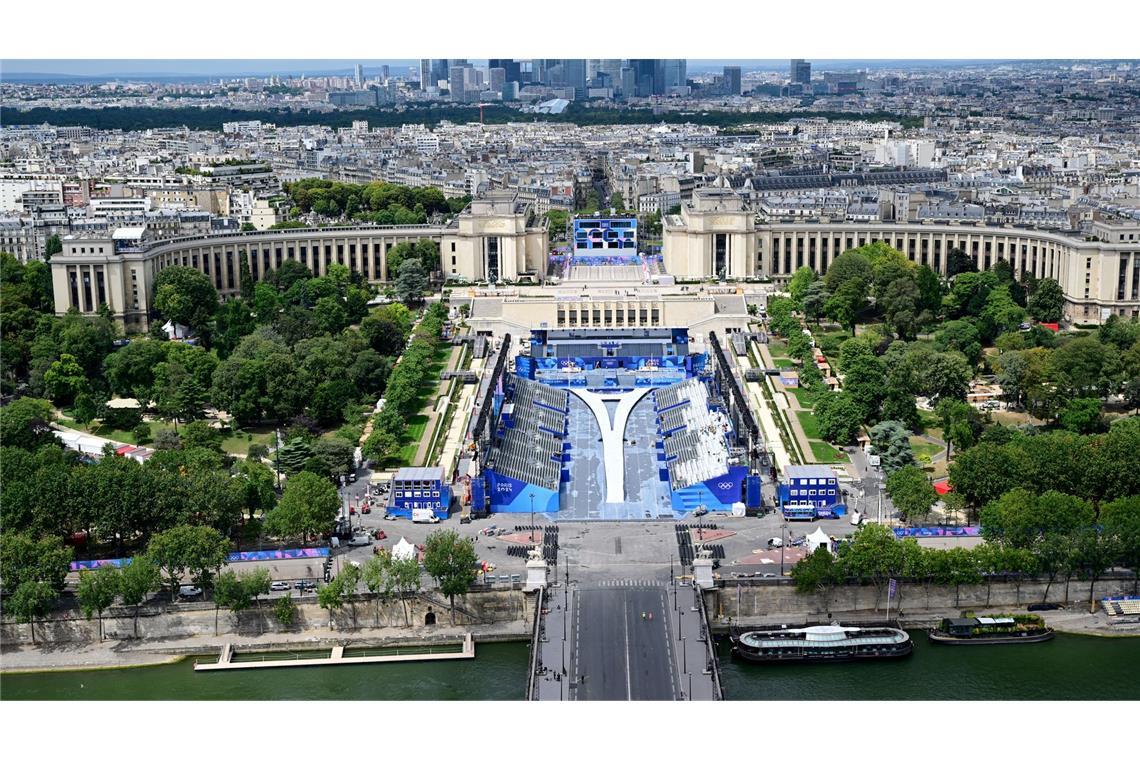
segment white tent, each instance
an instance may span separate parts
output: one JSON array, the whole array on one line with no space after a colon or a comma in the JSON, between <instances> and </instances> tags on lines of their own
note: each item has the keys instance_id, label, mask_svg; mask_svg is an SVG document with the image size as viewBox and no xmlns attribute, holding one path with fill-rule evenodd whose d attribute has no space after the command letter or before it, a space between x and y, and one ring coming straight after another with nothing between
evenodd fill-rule
<instances>
[{"instance_id":1,"label":"white tent","mask_svg":"<svg viewBox=\"0 0 1140 760\"><path fill-rule=\"evenodd\" d=\"M391 555L394 560L416 559L417 553L415 546L407 541L403 536L400 540L392 549Z\"/></svg>"},{"instance_id":2,"label":"white tent","mask_svg":"<svg viewBox=\"0 0 1140 760\"><path fill-rule=\"evenodd\" d=\"M816 531L806 537L809 553L813 553L821 546L827 547L830 552L830 537L823 531L821 527L817 527Z\"/></svg>"}]
</instances>

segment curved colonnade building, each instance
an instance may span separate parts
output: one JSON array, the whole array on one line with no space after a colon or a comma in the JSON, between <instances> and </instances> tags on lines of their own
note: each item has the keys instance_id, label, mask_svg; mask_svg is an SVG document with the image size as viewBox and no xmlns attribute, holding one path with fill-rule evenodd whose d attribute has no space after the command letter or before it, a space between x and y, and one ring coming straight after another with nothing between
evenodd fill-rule
<instances>
[{"instance_id":1,"label":"curved colonnade building","mask_svg":"<svg viewBox=\"0 0 1140 760\"><path fill-rule=\"evenodd\" d=\"M1065 318L1076 323L1100 323L1110 314L1140 317L1140 227L1092 223L1093 238L1014 226L997 227L957 223L808 222L757 224L755 215L733 191L708 188L697 190L679 214L663 218L663 265L679 282L722 277L728 280L786 279L802 265L822 273L842 251L880 240L903 252L911 260L945 274L950 249L961 248L984 270L1004 258L1018 274L1027 271L1059 281L1065 294ZM55 303L60 314L73 307L82 313L94 313L105 303L129 331L148 329L155 275L168 265L195 267L209 276L223 298L240 292L242 260L256 282L288 260L299 261L321 276L332 263L343 264L373 282L388 281L387 251L400 242L430 239L440 244L440 268L446 277L475 282L545 277L549 244L546 221L509 191L479 198L447 225L376 226L372 225L280 230L179 238L147 245L137 231L119 229L111 239L65 239L63 252L51 258ZM525 309L526 322L557 324L559 315L555 294L520 299L541 310ZM638 284L639 291L653 301L676 288ZM659 321L638 319L645 326L672 323L664 313ZM590 300L589 288L575 297Z\"/></svg>"}]
</instances>

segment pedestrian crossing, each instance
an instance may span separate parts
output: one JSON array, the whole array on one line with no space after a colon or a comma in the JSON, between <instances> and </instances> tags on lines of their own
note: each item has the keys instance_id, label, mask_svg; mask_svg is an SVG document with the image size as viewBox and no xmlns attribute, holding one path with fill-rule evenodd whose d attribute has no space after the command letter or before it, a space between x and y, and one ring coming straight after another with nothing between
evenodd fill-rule
<instances>
[{"instance_id":1,"label":"pedestrian crossing","mask_svg":"<svg viewBox=\"0 0 1140 760\"><path fill-rule=\"evenodd\" d=\"M664 586L664 583L651 581L630 579L619 579L615 580L609 580L598 582L596 585L600 587L630 587L653 588L660 588Z\"/></svg>"}]
</instances>

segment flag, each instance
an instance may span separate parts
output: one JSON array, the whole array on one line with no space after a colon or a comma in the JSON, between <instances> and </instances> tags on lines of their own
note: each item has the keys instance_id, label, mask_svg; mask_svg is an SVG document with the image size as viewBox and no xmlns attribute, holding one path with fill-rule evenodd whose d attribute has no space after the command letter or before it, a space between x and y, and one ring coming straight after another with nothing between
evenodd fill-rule
<instances>
[{"instance_id":1,"label":"flag","mask_svg":"<svg viewBox=\"0 0 1140 760\"><path fill-rule=\"evenodd\" d=\"M896 596L897 588L897 581L892 578L889 582L889 594L888 598L892 599Z\"/></svg>"}]
</instances>

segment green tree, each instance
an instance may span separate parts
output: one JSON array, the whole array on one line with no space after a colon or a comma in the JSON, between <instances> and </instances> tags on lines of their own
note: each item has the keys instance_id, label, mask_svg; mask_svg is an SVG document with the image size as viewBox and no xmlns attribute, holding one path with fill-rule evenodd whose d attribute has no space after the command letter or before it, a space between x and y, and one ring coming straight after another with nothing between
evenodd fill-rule
<instances>
[{"instance_id":1,"label":"green tree","mask_svg":"<svg viewBox=\"0 0 1140 760\"><path fill-rule=\"evenodd\" d=\"M816 279L812 281L807 287L802 299L802 308L805 318L813 321L817 326L825 314L826 304L830 296L825 281Z\"/></svg>"},{"instance_id":2,"label":"green tree","mask_svg":"<svg viewBox=\"0 0 1140 760\"><path fill-rule=\"evenodd\" d=\"M843 390L862 408L864 420L872 420L877 418L883 397L885 393L886 379L885 365L881 359L869 354L857 356L849 362L844 363Z\"/></svg>"},{"instance_id":3,"label":"green tree","mask_svg":"<svg viewBox=\"0 0 1140 760\"><path fill-rule=\"evenodd\" d=\"M828 268L824 278L827 284L828 290L834 293L838 292L841 286L850 281L856 280L860 282L860 288L865 294L867 286L873 281L873 272L871 263L864 254L856 250L850 250L838 255Z\"/></svg>"},{"instance_id":4,"label":"green tree","mask_svg":"<svg viewBox=\"0 0 1140 760\"><path fill-rule=\"evenodd\" d=\"M1040 322L1059 322L1063 315L1064 299L1064 294L1060 285L1056 280L1045 278L1037 282L1034 292L1028 299L1026 311L1028 315Z\"/></svg>"},{"instance_id":5,"label":"green tree","mask_svg":"<svg viewBox=\"0 0 1140 760\"><path fill-rule=\"evenodd\" d=\"M1088 600L1091 614L1096 612L1096 604L1094 594L1095 584L1107 569L1113 565L1123 555L1117 535L1108 531L1103 531L1094 526L1089 525L1078 530L1075 535L1074 548L1076 563L1089 577L1089 591Z\"/></svg>"},{"instance_id":6,"label":"green tree","mask_svg":"<svg viewBox=\"0 0 1140 760\"><path fill-rule=\"evenodd\" d=\"M909 521L917 521L926 517L937 499L937 493L922 470L912 465L907 465L897 469L886 478L886 488L896 509Z\"/></svg>"},{"instance_id":7,"label":"green tree","mask_svg":"<svg viewBox=\"0 0 1140 760\"><path fill-rule=\"evenodd\" d=\"M119 570L118 591L123 604L134 607L134 636L138 637L138 617L141 606L149 593L158 589L161 581L161 574L159 569L147 555L136 555Z\"/></svg>"},{"instance_id":8,"label":"green tree","mask_svg":"<svg viewBox=\"0 0 1140 760\"><path fill-rule=\"evenodd\" d=\"M63 353L58 360L54 361L44 375L43 380L46 391L57 404L64 406L69 404L88 388L88 381L83 369L72 354Z\"/></svg>"},{"instance_id":9,"label":"green tree","mask_svg":"<svg viewBox=\"0 0 1140 760\"><path fill-rule=\"evenodd\" d=\"M329 530L333 525L340 509L340 502L336 490L328 480L310 472L301 472L289 477L280 502L264 520L265 529L269 534L279 536L300 536L304 538Z\"/></svg>"},{"instance_id":10,"label":"green tree","mask_svg":"<svg viewBox=\"0 0 1140 760\"><path fill-rule=\"evenodd\" d=\"M104 641L103 614L112 604L119 591L119 573L117 569L109 566L105 566L93 571L89 570L82 570L79 575L79 581L76 593L80 608L89 621L93 615L98 614L98 622L100 641Z\"/></svg>"},{"instance_id":11,"label":"green tree","mask_svg":"<svg viewBox=\"0 0 1140 760\"><path fill-rule=\"evenodd\" d=\"M331 629L333 622L333 615L334 611L342 608L344 603L344 594L343 590L344 586L341 576L339 575L330 582L322 585L318 588L317 593L319 606L329 611L329 626Z\"/></svg>"},{"instance_id":12,"label":"green tree","mask_svg":"<svg viewBox=\"0 0 1140 760\"><path fill-rule=\"evenodd\" d=\"M876 302L887 323L902 340L913 338L917 333L918 327L923 321L920 300L921 296L914 278L908 273L892 280Z\"/></svg>"},{"instance_id":13,"label":"green tree","mask_svg":"<svg viewBox=\"0 0 1140 760\"><path fill-rule=\"evenodd\" d=\"M814 593L822 595L825 601L825 605L829 605L831 589L843 580L841 573L834 556L827 547L821 546L795 564L790 571L790 575L794 581L798 593L805 594Z\"/></svg>"},{"instance_id":14,"label":"green tree","mask_svg":"<svg viewBox=\"0 0 1140 760\"><path fill-rule=\"evenodd\" d=\"M274 615L278 622L282 627L287 628L291 626L296 618L297 606L291 596L285 596L278 599L274 605Z\"/></svg>"},{"instance_id":15,"label":"green tree","mask_svg":"<svg viewBox=\"0 0 1140 760\"><path fill-rule=\"evenodd\" d=\"M155 278L154 303L155 308L164 318L198 331L204 328L218 307L218 294L208 276L193 268L182 266L170 266L163 269Z\"/></svg>"},{"instance_id":16,"label":"green tree","mask_svg":"<svg viewBox=\"0 0 1140 760\"><path fill-rule=\"evenodd\" d=\"M178 590L185 576L189 575L197 587L207 590L211 587L213 578L225 561L228 549L228 541L212 527L181 525L154 535L149 542L147 552L151 560L160 570L170 588L172 600L176 599Z\"/></svg>"},{"instance_id":17,"label":"green tree","mask_svg":"<svg viewBox=\"0 0 1140 760\"><path fill-rule=\"evenodd\" d=\"M437 530L428 535L425 543L424 566L426 570L435 580L441 592L449 597L451 618L454 624L454 599L456 595L465 595L476 577L475 563L476 555L473 543L469 538L462 538L453 530Z\"/></svg>"},{"instance_id":18,"label":"green tree","mask_svg":"<svg viewBox=\"0 0 1140 760\"><path fill-rule=\"evenodd\" d=\"M902 423L892 420L887 420L879 423L870 429L869 434L874 453L880 457L880 465L888 477L897 470L915 463L913 452L909 442L909 432Z\"/></svg>"},{"instance_id":19,"label":"green tree","mask_svg":"<svg viewBox=\"0 0 1140 760\"><path fill-rule=\"evenodd\" d=\"M45 244L45 253L44 258L47 262L53 255L61 253L63 249L61 240L59 234L52 234L47 240Z\"/></svg>"},{"instance_id":20,"label":"green tree","mask_svg":"<svg viewBox=\"0 0 1140 760\"><path fill-rule=\"evenodd\" d=\"M950 350L955 350L963 354L971 366L976 365L981 356L981 337L976 327L970 322L962 320L955 320L946 323L934 336L934 344L938 351L943 352Z\"/></svg>"},{"instance_id":21,"label":"green tree","mask_svg":"<svg viewBox=\"0 0 1140 760\"><path fill-rule=\"evenodd\" d=\"M1132 570L1134 580L1133 585L1134 595L1140 585L1140 495L1119 498L1101 505L1100 512L1101 523L1106 531L1116 536L1120 551L1120 560Z\"/></svg>"},{"instance_id":22,"label":"green tree","mask_svg":"<svg viewBox=\"0 0 1140 760\"><path fill-rule=\"evenodd\" d=\"M402 266L396 279L395 288L397 297L403 304L410 306L422 303L424 299L424 293L428 288L428 280L421 263L415 260L411 260Z\"/></svg>"},{"instance_id":23,"label":"green tree","mask_svg":"<svg viewBox=\"0 0 1140 760\"><path fill-rule=\"evenodd\" d=\"M833 289L828 279L828 287L832 294L824 306L826 314L844 327L851 330L853 337L855 333L855 327L859 316L868 306L867 296L868 286L865 280L856 277L842 281L839 287ZM828 275L833 270L829 268Z\"/></svg>"},{"instance_id":24,"label":"green tree","mask_svg":"<svg viewBox=\"0 0 1140 760\"><path fill-rule=\"evenodd\" d=\"M72 548L63 545L62 540L53 536L36 539L25 533L5 534L0 545L0 577L5 589L14 589L25 583L45 583L53 591L62 591L72 557Z\"/></svg>"},{"instance_id":25,"label":"green tree","mask_svg":"<svg viewBox=\"0 0 1140 760\"><path fill-rule=\"evenodd\" d=\"M845 392L824 394L816 403L813 413L816 419L820 434L825 440L844 445L854 441L865 418L863 408Z\"/></svg>"},{"instance_id":26,"label":"green tree","mask_svg":"<svg viewBox=\"0 0 1140 760\"><path fill-rule=\"evenodd\" d=\"M1101 409L1102 405L1100 400L1095 398L1076 398L1069 401L1058 416L1058 421L1063 428L1079 434L1089 434L1099 432L1106 428Z\"/></svg>"},{"instance_id":27,"label":"green tree","mask_svg":"<svg viewBox=\"0 0 1140 760\"><path fill-rule=\"evenodd\" d=\"M34 624L36 620L46 615L54 606L58 598L59 592L43 581L25 581L17 585L5 604L5 612L12 615L18 623L29 623L33 644L36 643Z\"/></svg>"},{"instance_id":28,"label":"green tree","mask_svg":"<svg viewBox=\"0 0 1140 760\"><path fill-rule=\"evenodd\" d=\"M616 213L623 213L625 210L625 206L624 199L621 193L617 191L615 191L610 194L610 206Z\"/></svg>"},{"instance_id":29,"label":"green tree","mask_svg":"<svg viewBox=\"0 0 1140 760\"><path fill-rule=\"evenodd\" d=\"M386 431L374 429L366 440L362 450L363 455L377 465L381 465L385 462L399 449L400 443L399 439Z\"/></svg>"},{"instance_id":30,"label":"green tree","mask_svg":"<svg viewBox=\"0 0 1140 760\"><path fill-rule=\"evenodd\" d=\"M804 266L796 270L793 274L788 283L787 288L790 298L799 309L803 310L803 300L809 287L817 278L815 271L810 267Z\"/></svg>"}]
</instances>

